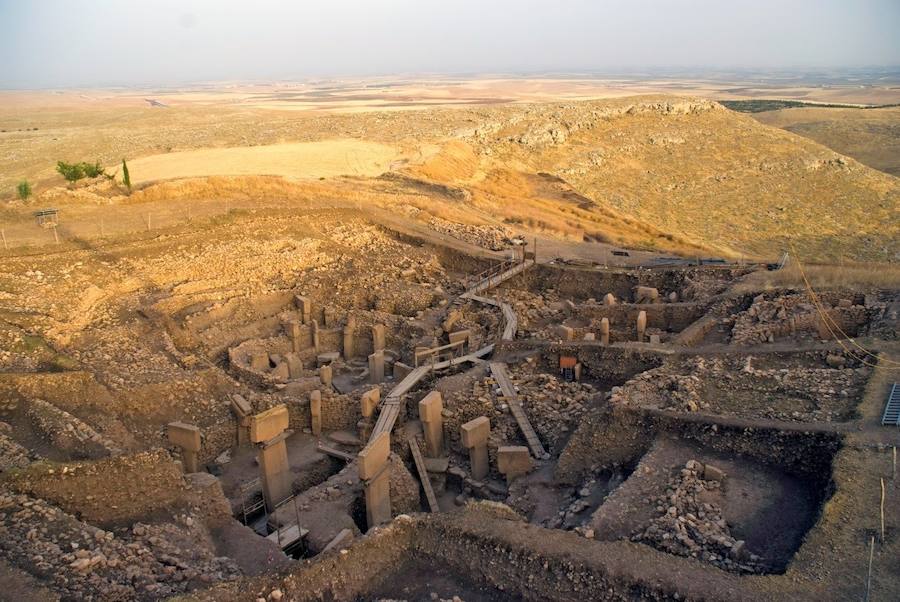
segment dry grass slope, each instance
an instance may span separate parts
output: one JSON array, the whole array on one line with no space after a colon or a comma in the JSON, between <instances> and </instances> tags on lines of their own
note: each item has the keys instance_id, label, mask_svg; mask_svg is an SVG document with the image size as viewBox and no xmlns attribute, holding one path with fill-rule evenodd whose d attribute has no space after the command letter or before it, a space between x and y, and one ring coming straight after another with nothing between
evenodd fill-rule
<instances>
[{"instance_id":1,"label":"dry grass slope","mask_svg":"<svg viewBox=\"0 0 900 602\"><path fill-rule=\"evenodd\" d=\"M894 176L900 176L900 107L878 109L837 109L801 108L762 112L752 115L760 122L771 126L778 127L813 140L843 154L851 157L866 165Z\"/></svg>"}]
</instances>

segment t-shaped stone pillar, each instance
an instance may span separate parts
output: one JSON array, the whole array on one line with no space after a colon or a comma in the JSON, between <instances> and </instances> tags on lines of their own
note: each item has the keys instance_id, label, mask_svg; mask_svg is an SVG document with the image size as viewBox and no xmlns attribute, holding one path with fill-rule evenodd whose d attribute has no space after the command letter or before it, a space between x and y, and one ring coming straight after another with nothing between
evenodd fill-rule
<instances>
[{"instance_id":1,"label":"t-shaped stone pillar","mask_svg":"<svg viewBox=\"0 0 900 602\"><path fill-rule=\"evenodd\" d=\"M603 298L603 304L608 306L615 305L617 302L615 296L611 293L607 293Z\"/></svg>"},{"instance_id":2,"label":"t-shaped stone pillar","mask_svg":"<svg viewBox=\"0 0 900 602\"><path fill-rule=\"evenodd\" d=\"M333 374L333 369L330 363L320 366L319 371L320 381L325 388L331 388L332 384Z\"/></svg>"},{"instance_id":3,"label":"t-shaped stone pillar","mask_svg":"<svg viewBox=\"0 0 900 602\"><path fill-rule=\"evenodd\" d=\"M251 417L250 438L252 442L258 444L259 452L258 459L262 475L263 494L267 509L272 512L278 504L290 497L292 481L285 440L293 432L288 430L289 416L286 405L282 404Z\"/></svg>"},{"instance_id":4,"label":"t-shaped stone pillar","mask_svg":"<svg viewBox=\"0 0 900 602\"><path fill-rule=\"evenodd\" d=\"M355 339L356 321L354 316L350 315L343 330L343 355L345 360L349 361L355 354Z\"/></svg>"},{"instance_id":5,"label":"t-shaped stone pillar","mask_svg":"<svg viewBox=\"0 0 900 602\"><path fill-rule=\"evenodd\" d=\"M311 325L312 341L315 353L319 353L320 347L320 340L319 325L317 320L312 320Z\"/></svg>"},{"instance_id":6,"label":"t-shaped stone pillar","mask_svg":"<svg viewBox=\"0 0 900 602\"><path fill-rule=\"evenodd\" d=\"M295 304L300 311L302 323L306 324L310 323L312 303L307 297L298 295L294 297Z\"/></svg>"},{"instance_id":7,"label":"t-shaped stone pillar","mask_svg":"<svg viewBox=\"0 0 900 602\"><path fill-rule=\"evenodd\" d=\"M637 339L638 342L642 342L644 339L646 328L647 322L647 318L646 311L641 310L638 314L636 321Z\"/></svg>"},{"instance_id":8,"label":"t-shaped stone pillar","mask_svg":"<svg viewBox=\"0 0 900 602\"><path fill-rule=\"evenodd\" d=\"M368 356L368 362L370 381L373 384L377 384L384 381L384 354L383 350L379 350Z\"/></svg>"},{"instance_id":9,"label":"t-shaped stone pillar","mask_svg":"<svg viewBox=\"0 0 900 602\"><path fill-rule=\"evenodd\" d=\"M604 317L601 321L600 326L600 336L601 344L605 345L609 345L610 335L610 322L608 317Z\"/></svg>"},{"instance_id":10,"label":"t-shaped stone pillar","mask_svg":"<svg viewBox=\"0 0 900 602\"><path fill-rule=\"evenodd\" d=\"M372 327L373 349L376 352L385 350L385 326L382 324L377 324Z\"/></svg>"},{"instance_id":11,"label":"t-shaped stone pillar","mask_svg":"<svg viewBox=\"0 0 900 602\"><path fill-rule=\"evenodd\" d=\"M198 472L198 453L201 448L201 436L200 429L193 425L181 422L172 422L167 425L167 431L169 442L181 449L183 467L186 473L193 473Z\"/></svg>"},{"instance_id":12,"label":"t-shaped stone pillar","mask_svg":"<svg viewBox=\"0 0 900 602\"><path fill-rule=\"evenodd\" d=\"M359 432L360 439L364 441L370 437L373 424L373 418L375 411L380 399L380 388L374 388L362 394L360 401L360 406L362 418L357 424Z\"/></svg>"},{"instance_id":13,"label":"t-shaped stone pillar","mask_svg":"<svg viewBox=\"0 0 900 602\"><path fill-rule=\"evenodd\" d=\"M360 400L361 406L361 413L364 418L372 418L376 407L380 400L380 388L373 388L362 395Z\"/></svg>"},{"instance_id":14,"label":"t-shaped stone pillar","mask_svg":"<svg viewBox=\"0 0 900 602\"><path fill-rule=\"evenodd\" d=\"M322 430L322 398L320 390L313 390L310 394L310 404L311 426L312 434L317 436L321 434Z\"/></svg>"},{"instance_id":15,"label":"t-shaped stone pillar","mask_svg":"<svg viewBox=\"0 0 900 602\"><path fill-rule=\"evenodd\" d=\"M560 325L555 328L557 338L563 341L572 341L574 338L574 331L571 327L564 325Z\"/></svg>"},{"instance_id":16,"label":"t-shaped stone pillar","mask_svg":"<svg viewBox=\"0 0 900 602\"><path fill-rule=\"evenodd\" d=\"M528 473L533 468L533 461L529 452L529 448L524 446L503 446L498 449L497 455L498 471L506 476L508 483L517 477Z\"/></svg>"},{"instance_id":17,"label":"t-shaped stone pillar","mask_svg":"<svg viewBox=\"0 0 900 602\"><path fill-rule=\"evenodd\" d=\"M476 480L483 480L489 473L488 439L490 434L490 423L488 417L482 416L461 425L460 430L462 445L469 450L472 478Z\"/></svg>"},{"instance_id":18,"label":"t-shaped stone pillar","mask_svg":"<svg viewBox=\"0 0 900 602\"><path fill-rule=\"evenodd\" d=\"M302 350L301 331L301 322L298 320L293 320L288 323L288 329L292 344L292 351L296 353Z\"/></svg>"},{"instance_id":19,"label":"t-shaped stone pillar","mask_svg":"<svg viewBox=\"0 0 900 602\"><path fill-rule=\"evenodd\" d=\"M386 431L382 431L379 435L369 442L358 454L358 463L359 477L363 481L365 489L366 514L368 529L391 520L390 487L390 464L388 460L390 453L390 434Z\"/></svg>"},{"instance_id":20,"label":"t-shaped stone pillar","mask_svg":"<svg viewBox=\"0 0 900 602\"><path fill-rule=\"evenodd\" d=\"M425 455L430 458L438 458L443 456L443 436L442 397L440 391L432 391L421 400L419 402L419 416L424 428L426 447Z\"/></svg>"},{"instance_id":21,"label":"t-shaped stone pillar","mask_svg":"<svg viewBox=\"0 0 900 602\"><path fill-rule=\"evenodd\" d=\"M252 411L252 407L248 401L240 394L234 394L231 398L231 406L237 422L237 441L239 446L247 442L249 435L249 429Z\"/></svg>"}]
</instances>

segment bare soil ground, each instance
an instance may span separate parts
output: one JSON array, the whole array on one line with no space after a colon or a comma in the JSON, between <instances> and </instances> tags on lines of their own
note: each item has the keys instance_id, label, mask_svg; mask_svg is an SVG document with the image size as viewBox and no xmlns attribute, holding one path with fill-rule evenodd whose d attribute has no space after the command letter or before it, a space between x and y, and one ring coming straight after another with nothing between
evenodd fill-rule
<instances>
[{"instance_id":1,"label":"bare soil ground","mask_svg":"<svg viewBox=\"0 0 900 602\"><path fill-rule=\"evenodd\" d=\"M384 145L356 140L336 140L304 143L290 143L260 146L183 151L143 157L131 163L128 168L140 176L132 181L136 184L157 180L216 175L255 175L259 174L306 178L318 178L340 176L377 176L388 170L392 162L401 159L395 148Z\"/></svg>"}]
</instances>

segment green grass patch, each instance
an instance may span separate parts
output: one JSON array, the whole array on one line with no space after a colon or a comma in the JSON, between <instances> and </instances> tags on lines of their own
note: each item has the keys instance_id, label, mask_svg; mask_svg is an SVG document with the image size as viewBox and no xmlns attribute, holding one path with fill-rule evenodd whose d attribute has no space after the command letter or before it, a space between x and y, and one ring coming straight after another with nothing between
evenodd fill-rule
<instances>
[{"instance_id":1,"label":"green grass patch","mask_svg":"<svg viewBox=\"0 0 900 602\"><path fill-rule=\"evenodd\" d=\"M900 105L894 104L862 106L847 104L836 104L814 103L792 100L766 99L753 99L749 100L723 100L717 101L722 105L731 110L744 113L755 113L785 109L794 108L847 108L866 109L895 107Z\"/></svg>"}]
</instances>

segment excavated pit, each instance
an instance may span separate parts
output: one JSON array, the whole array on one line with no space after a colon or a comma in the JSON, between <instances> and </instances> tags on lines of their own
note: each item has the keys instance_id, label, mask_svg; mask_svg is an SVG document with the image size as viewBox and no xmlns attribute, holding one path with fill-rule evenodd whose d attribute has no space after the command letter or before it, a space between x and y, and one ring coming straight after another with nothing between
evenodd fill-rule
<instances>
[{"instance_id":1,"label":"excavated pit","mask_svg":"<svg viewBox=\"0 0 900 602\"><path fill-rule=\"evenodd\" d=\"M797 597L798 586L781 575L809 569L808 546L818 546L826 508L854 468L836 468L853 451L885 444L866 427L874 412L863 401L885 384L875 368L825 337L806 291L794 289L745 290L752 266L629 269L529 265L500 284L464 298L487 267L496 275L524 262L506 254L468 253L354 217L317 215L315 236L273 219L262 278L253 274L255 248L170 247L185 275L166 282L162 266L141 276L154 284L130 283L108 311L51 351L57 359L32 362L41 374L3 374L2 470L16 492L2 499L5 508L39 508L19 528L5 515L11 534L9 562L31 573L27 558L47 554L37 576L72 573L72 582L50 581L55 591L103 598L103 592L149 601L165 594L227 599L266 597L277 587L292 599L599 599L736 598ZM831 290L818 297L828 317L850 336L869 340L896 341L897 292ZM389 431L389 523L372 528L360 458L382 417L393 411ZM115 497L108 510L68 470L114 483L119 466L155 448L142 500ZM68 535L102 524L114 535L84 562L74 549L44 550L36 517L48 517L57 533ZM261 450L284 441L289 469L287 503L265 504ZM441 395L441 448L419 471L410 442L426 453L428 428L419 403L435 391ZM476 477L476 460L461 431L481 418L488 418L486 474ZM197 473L181 476L191 458L166 435L172 422L198 429ZM133 580L114 560L130 542L147 548L147 564ZM251 442L253 418L284 407L279 433ZM519 473L500 472L501 449L512 448L528 466ZM207 253L238 262L213 279ZM392 393L419 366L440 365L397 393ZM303 527L301 544L283 548L281 538L293 527ZM848 450L846 440L854 429L869 437ZM435 492L437 512L430 512L427 490ZM602 324L609 321L609 342L602 341ZM515 396L503 390L504 372Z\"/></svg>"}]
</instances>

